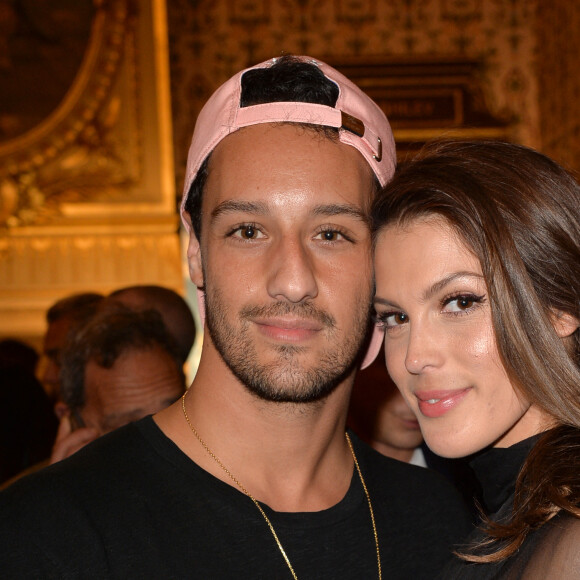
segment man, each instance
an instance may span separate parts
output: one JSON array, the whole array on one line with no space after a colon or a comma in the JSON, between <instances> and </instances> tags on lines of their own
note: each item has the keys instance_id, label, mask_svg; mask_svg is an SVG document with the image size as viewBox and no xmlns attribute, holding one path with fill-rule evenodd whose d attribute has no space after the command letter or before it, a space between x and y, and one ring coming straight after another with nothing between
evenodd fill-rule
<instances>
[{"instance_id":1,"label":"man","mask_svg":"<svg viewBox=\"0 0 580 580\"><path fill-rule=\"evenodd\" d=\"M116 290L107 297L107 303L116 302L121 303L134 310L154 309L159 312L165 325L175 340L182 363L186 362L195 340L196 332L194 317L185 299L172 289L156 285L135 285Z\"/></svg>"},{"instance_id":2,"label":"man","mask_svg":"<svg viewBox=\"0 0 580 580\"><path fill-rule=\"evenodd\" d=\"M389 124L377 105L341 75L325 64L303 57L274 59L234 76L213 95L198 118L188 159L183 216L191 231L188 255L191 278L205 297L206 332L199 368L186 398L155 416L103 438L69 460L15 486L0 501L0 534L1 556L15 574L35 567L66 575L75 570L90 570L95 577L360 579L375 578L431 578L447 558L452 543L464 534L469 523L449 485L431 472L383 457L344 431L352 382L367 334L373 287L367 210L378 184L385 184L394 171L394 147ZM56 540L38 529L40 525L66 535ZM38 548L18 548L32 538ZM59 482L58 498L54 499L54 478Z\"/></svg>"},{"instance_id":3,"label":"man","mask_svg":"<svg viewBox=\"0 0 580 580\"><path fill-rule=\"evenodd\" d=\"M177 400L186 391L180 351L156 310L134 311L122 305L110 304L97 314L73 336L63 353L61 371L61 397L68 410L62 418L49 463L55 463L71 455L90 442L111 431L147 415L158 412Z\"/></svg>"},{"instance_id":4,"label":"man","mask_svg":"<svg viewBox=\"0 0 580 580\"><path fill-rule=\"evenodd\" d=\"M58 424L51 402L35 374L36 365L39 357L35 349L21 341L13 339L0 340L0 487L21 471L40 461L45 461L50 454Z\"/></svg>"},{"instance_id":5,"label":"man","mask_svg":"<svg viewBox=\"0 0 580 580\"><path fill-rule=\"evenodd\" d=\"M95 314L104 297L97 293L88 292L67 296L59 300L50 307L46 314L47 329L43 339L43 368L41 374L41 380L49 398L56 404L55 411L59 419L62 414L62 407L59 403L60 395L60 376L61 354L66 344L68 336L74 333L76 328L80 327Z\"/></svg>"}]
</instances>

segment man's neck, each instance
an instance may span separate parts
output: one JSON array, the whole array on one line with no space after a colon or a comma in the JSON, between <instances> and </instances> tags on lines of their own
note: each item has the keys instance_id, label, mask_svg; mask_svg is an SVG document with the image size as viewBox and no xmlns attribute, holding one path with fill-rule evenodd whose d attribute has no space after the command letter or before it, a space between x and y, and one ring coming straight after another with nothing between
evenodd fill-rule
<instances>
[{"instance_id":1,"label":"man's neck","mask_svg":"<svg viewBox=\"0 0 580 580\"><path fill-rule=\"evenodd\" d=\"M317 511L331 507L340 501L347 492L353 474L353 461L345 439L345 419L352 382L351 378L341 384L324 400L308 404L275 403L258 399L236 379L220 357L207 356L202 361L185 401L186 411L191 423L207 447L253 496L278 511ZM216 477L236 488L235 483L197 439L186 420L180 401L155 417L158 425L185 453L201 467Z\"/></svg>"}]
</instances>

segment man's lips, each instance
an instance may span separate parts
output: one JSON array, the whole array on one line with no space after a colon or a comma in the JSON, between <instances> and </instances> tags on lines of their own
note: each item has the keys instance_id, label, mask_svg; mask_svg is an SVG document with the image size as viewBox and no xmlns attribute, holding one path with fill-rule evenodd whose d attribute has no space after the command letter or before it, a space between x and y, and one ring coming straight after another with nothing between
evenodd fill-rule
<instances>
[{"instance_id":1,"label":"man's lips","mask_svg":"<svg viewBox=\"0 0 580 580\"><path fill-rule=\"evenodd\" d=\"M299 318L255 318L251 320L262 334L272 339L285 342L300 342L310 338L323 329L323 325L318 320Z\"/></svg>"},{"instance_id":2,"label":"man's lips","mask_svg":"<svg viewBox=\"0 0 580 580\"><path fill-rule=\"evenodd\" d=\"M419 391L413 393L417 399L420 412L426 417L433 418L439 417L445 414L459 404L464 397L471 391L471 387L463 389L445 390Z\"/></svg>"}]
</instances>

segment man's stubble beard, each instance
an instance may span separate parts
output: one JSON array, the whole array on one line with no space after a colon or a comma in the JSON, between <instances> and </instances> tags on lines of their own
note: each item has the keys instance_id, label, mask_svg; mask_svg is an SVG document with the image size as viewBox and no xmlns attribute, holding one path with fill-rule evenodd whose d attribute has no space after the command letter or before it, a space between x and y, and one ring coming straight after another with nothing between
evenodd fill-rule
<instances>
[{"instance_id":1,"label":"man's stubble beard","mask_svg":"<svg viewBox=\"0 0 580 580\"><path fill-rule=\"evenodd\" d=\"M206 323L212 341L224 361L233 374L252 394L265 401L284 403L311 403L326 398L352 372L368 332L371 303L371 295L358 306L355 323L350 336L340 335L333 317L315 307L308 301L300 303L278 302L262 307L247 307L236 313L230 313L225 307L221 292L215 290L205 295ZM306 369L301 360L302 356L309 348L289 344L272 347L272 351L278 355L277 360L268 364L261 362L255 342L250 335L252 323L247 319L252 316L279 316L288 314L319 321L323 327L327 346L321 356ZM227 320L234 315L241 325L235 328Z\"/></svg>"}]
</instances>

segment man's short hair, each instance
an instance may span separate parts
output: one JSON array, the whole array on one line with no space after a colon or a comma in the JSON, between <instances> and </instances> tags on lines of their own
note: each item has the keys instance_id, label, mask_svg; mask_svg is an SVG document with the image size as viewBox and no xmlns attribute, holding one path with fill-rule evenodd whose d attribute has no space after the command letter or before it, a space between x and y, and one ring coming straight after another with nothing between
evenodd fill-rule
<instances>
[{"instance_id":1,"label":"man's short hair","mask_svg":"<svg viewBox=\"0 0 580 580\"><path fill-rule=\"evenodd\" d=\"M186 361L194 343L196 335L195 320L190 308L185 299L172 289L156 285L137 285L122 288L112 292L108 298L126 305L130 308L139 310L148 309L153 309L159 312L170 334L174 337L182 363Z\"/></svg>"},{"instance_id":2,"label":"man's short hair","mask_svg":"<svg viewBox=\"0 0 580 580\"><path fill-rule=\"evenodd\" d=\"M85 370L89 361L93 361L103 368L112 368L118 358L125 352L133 350L146 350L158 346L170 354L185 384L181 360L174 340L167 329L159 313L155 309L136 311L121 304L109 305L98 313L72 337L63 353L61 372L61 397L70 409L81 409L85 403Z\"/></svg>"},{"instance_id":3,"label":"man's short hair","mask_svg":"<svg viewBox=\"0 0 580 580\"><path fill-rule=\"evenodd\" d=\"M84 321L91 317L97 310L99 305L104 298L103 294L95 293L78 293L62 298L52 305L46 312L46 319L49 325L63 318L69 318L74 321Z\"/></svg>"}]
</instances>

